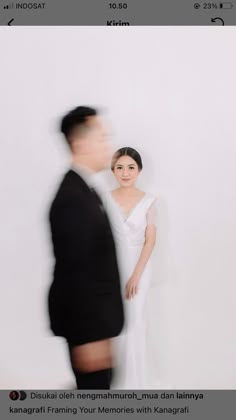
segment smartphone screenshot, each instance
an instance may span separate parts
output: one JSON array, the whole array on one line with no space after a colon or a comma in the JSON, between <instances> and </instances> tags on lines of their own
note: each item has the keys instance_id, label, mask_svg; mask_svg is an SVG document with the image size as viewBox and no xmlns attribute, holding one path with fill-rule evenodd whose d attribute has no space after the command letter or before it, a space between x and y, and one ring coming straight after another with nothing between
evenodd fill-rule
<instances>
[{"instance_id":1,"label":"smartphone screenshot","mask_svg":"<svg viewBox=\"0 0 236 420\"><path fill-rule=\"evenodd\" d=\"M235 167L236 61L236 2L177 0L56 0L34 1L0 1L1 64L0 69L0 224L0 322L1 334L0 357L0 384L1 412L6 419L14 414L45 417L89 415L108 418L112 415L156 418L157 414L163 417L233 419L236 384L235 337L236 251L236 171Z\"/></svg>"}]
</instances>

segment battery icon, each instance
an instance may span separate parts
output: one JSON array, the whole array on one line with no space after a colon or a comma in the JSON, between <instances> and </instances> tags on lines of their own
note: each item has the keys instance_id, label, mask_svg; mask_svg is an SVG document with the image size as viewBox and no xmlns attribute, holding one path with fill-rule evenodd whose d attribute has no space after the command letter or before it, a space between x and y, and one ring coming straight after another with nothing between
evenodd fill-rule
<instances>
[{"instance_id":1,"label":"battery icon","mask_svg":"<svg viewBox=\"0 0 236 420\"><path fill-rule=\"evenodd\" d=\"M234 5L230 2L222 2L224 3L220 3L220 8L223 9L232 9Z\"/></svg>"}]
</instances>

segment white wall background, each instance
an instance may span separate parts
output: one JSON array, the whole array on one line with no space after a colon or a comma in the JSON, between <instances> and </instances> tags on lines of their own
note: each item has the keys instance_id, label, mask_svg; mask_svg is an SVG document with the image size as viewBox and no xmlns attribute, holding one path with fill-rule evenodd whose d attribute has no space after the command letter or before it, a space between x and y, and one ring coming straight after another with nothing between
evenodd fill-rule
<instances>
[{"instance_id":1,"label":"white wall background","mask_svg":"<svg viewBox=\"0 0 236 420\"><path fill-rule=\"evenodd\" d=\"M74 386L63 340L51 336L48 326L45 297L51 280L52 259L46 221L47 207L58 182L68 163L67 150L57 133L57 117L78 104L105 106L114 135L114 147L128 145L135 147L141 152L144 162L143 187L159 196L158 244L155 252L153 285L149 299L150 332L156 336L153 351L153 380L178 388L236 388L236 348L235 325L236 263L236 171L235 164L236 66L235 47L236 29L232 27L132 27L128 28L78 27L17 27L5 28L0 29L1 49L0 90L0 195L1 199L0 270L1 291L0 298L0 387L47 389Z\"/></svg>"}]
</instances>

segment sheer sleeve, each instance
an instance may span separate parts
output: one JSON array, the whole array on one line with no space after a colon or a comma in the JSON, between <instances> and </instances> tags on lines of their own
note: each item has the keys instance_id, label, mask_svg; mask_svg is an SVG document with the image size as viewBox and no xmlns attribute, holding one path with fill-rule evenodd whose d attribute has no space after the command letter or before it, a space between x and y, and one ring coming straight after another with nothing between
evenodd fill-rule
<instances>
[{"instance_id":1,"label":"sheer sleeve","mask_svg":"<svg viewBox=\"0 0 236 420\"><path fill-rule=\"evenodd\" d=\"M157 223L157 202L156 198L149 208L147 212L147 224L154 224L156 227Z\"/></svg>"}]
</instances>

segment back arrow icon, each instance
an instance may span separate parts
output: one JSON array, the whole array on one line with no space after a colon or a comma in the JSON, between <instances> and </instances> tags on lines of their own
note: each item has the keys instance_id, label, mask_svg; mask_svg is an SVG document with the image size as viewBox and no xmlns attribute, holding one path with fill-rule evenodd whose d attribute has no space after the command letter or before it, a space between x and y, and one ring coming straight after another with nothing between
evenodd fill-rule
<instances>
[{"instance_id":1,"label":"back arrow icon","mask_svg":"<svg viewBox=\"0 0 236 420\"><path fill-rule=\"evenodd\" d=\"M11 23L15 20L13 19L15 18L11 19L8 23L9 26L11 26Z\"/></svg>"},{"instance_id":2,"label":"back arrow icon","mask_svg":"<svg viewBox=\"0 0 236 420\"><path fill-rule=\"evenodd\" d=\"M211 22L217 22L215 21L220 20L221 21L223 26L224 26L224 20L222 18L218 17L214 18L213 19L212 17Z\"/></svg>"}]
</instances>

